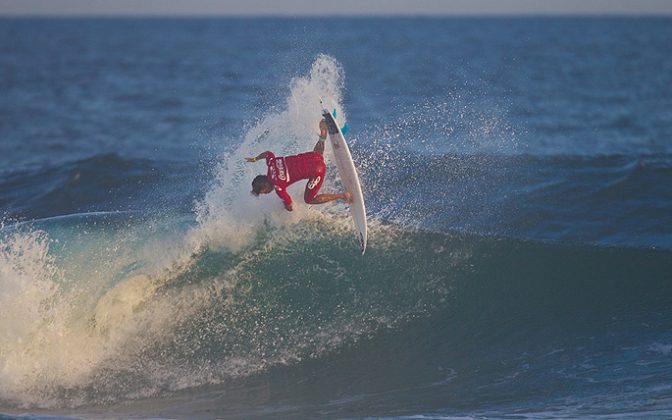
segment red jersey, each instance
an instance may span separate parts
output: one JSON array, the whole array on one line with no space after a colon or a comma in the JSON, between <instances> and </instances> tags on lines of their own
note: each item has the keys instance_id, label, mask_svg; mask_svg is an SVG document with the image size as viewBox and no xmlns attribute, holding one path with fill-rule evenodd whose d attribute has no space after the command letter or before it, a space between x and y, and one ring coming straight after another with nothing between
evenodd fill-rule
<instances>
[{"instance_id":1,"label":"red jersey","mask_svg":"<svg viewBox=\"0 0 672 420\"><path fill-rule=\"evenodd\" d=\"M286 191L286 187L300 180L307 179L308 181L304 195L304 199L306 203L310 203L316 196L322 184L326 170L322 154L318 152L310 152L282 157L276 157L271 151L266 152L266 162L268 166L267 177L274 185L275 190L279 197L288 205L292 203L292 199Z\"/></svg>"}]
</instances>

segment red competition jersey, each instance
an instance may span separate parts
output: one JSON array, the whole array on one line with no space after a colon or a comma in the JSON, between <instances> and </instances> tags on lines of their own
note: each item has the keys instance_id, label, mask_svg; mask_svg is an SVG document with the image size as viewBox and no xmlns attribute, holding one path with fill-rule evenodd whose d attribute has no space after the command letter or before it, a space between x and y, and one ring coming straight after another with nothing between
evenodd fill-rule
<instances>
[{"instance_id":1,"label":"red competition jersey","mask_svg":"<svg viewBox=\"0 0 672 420\"><path fill-rule=\"evenodd\" d=\"M326 168L321 154L317 152L310 152L282 157L276 157L271 151L266 152L266 161L268 168L267 176L273 183L277 194L288 205L292 203L292 199L285 189L290 185L300 180L309 179L304 196L305 201L308 203L313 200L320 188L323 181Z\"/></svg>"}]
</instances>

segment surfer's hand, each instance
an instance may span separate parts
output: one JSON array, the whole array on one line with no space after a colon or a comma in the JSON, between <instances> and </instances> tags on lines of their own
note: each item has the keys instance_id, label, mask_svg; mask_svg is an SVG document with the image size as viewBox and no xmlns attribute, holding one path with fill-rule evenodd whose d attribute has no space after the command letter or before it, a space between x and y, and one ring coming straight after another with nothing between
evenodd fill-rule
<instances>
[{"instance_id":1,"label":"surfer's hand","mask_svg":"<svg viewBox=\"0 0 672 420\"><path fill-rule=\"evenodd\" d=\"M344 192L343 195L343 200L347 202L348 204L352 204L353 201L352 198L351 194L348 192Z\"/></svg>"},{"instance_id":2,"label":"surfer's hand","mask_svg":"<svg viewBox=\"0 0 672 420\"><path fill-rule=\"evenodd\" d=\"M257 161L257 158L255 157L247 157L244 159L248 162L249 162L253 163Z\"/></svg>"},{"instance_id":3,"label":"surfer's hand","mask_svg":"<svg viewBox=\"0 0 672 420\"><path fill-rule=\"evenodd\" d=\"M287 211L293 211L293 207L292 203L284 203L284 205Z\"/></svg>"}]
</instances>

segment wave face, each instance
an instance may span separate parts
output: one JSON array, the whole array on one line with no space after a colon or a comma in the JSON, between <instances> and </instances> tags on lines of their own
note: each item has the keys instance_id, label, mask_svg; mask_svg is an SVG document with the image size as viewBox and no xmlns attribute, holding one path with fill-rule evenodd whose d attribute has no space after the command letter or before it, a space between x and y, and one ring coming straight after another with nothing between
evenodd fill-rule
<instances>
[{"instance_id":1,"label":"wave face","mask_svg":"<svg viewBox=\"0 0 672 420\"><path fill-rule=\"evenodd\" d=\"M3 341L2 399L25 406L75 406L97 404L222 383L300 361L315 358L369 336L382 328L392 328L417 316L425 316L444 303L449 294L449 269L461 259L445 248L426 253L423 243L392 229L383 229L376 235L388 244L370 253L378 258L358 258L349 227L344 221L315 217L291 228L264 228L244 251L232 253L225 248L201 247L185 257L185 251L169 249L185 232L160 232L161 220L137 220L131 215L97 214L44 220L10 233L3 239ZM420 270L413 264L395 264L411 256L427 268Z\"/></svg>"},{"instance_id":2,"label":"wave face","mask_svg":"<svg viewBox=\"0 0 672 420\"><path fill-rule=\"evenodd\" d=\"M251 245L236 253L224 248L202 247L189 254L173 247L194 228L191 221L172 231L165 229L165 221L144 219L128 214L97 214L45 220L16 231L3 239L2 400L11 407L60 409L71 406L91 415L91 405L152 416L166 402L176 416L207 418L211 410L232 415L250 415L261 406L278 416L348 415L396 411L412 414L415 407L446 414L498 412L515 400L516 410L534 410L542 404L567 415L621 412L623 398L647 399L647 410L669 413L667 379L670 366L669 333L672 260L670 251L547 245L458 234L430 233L377 222L372 227L372 246L364 259L359 255L348 223L333 216L315 215L299 224L260 229ZM199 402L199 409L181 401L185 394Z\"/></svg>"},{"instance_id":3,"label":"wave face","mask_svg":"<svg viewBox=\"0 0 672 420\"><path fill-rule=\"evenodd\" d=\"M596 77L579 57L626 51L633 46L578 34L568 39L566 24L544 20L548 39L596 41L577 53L569 43L553 55L562 66L556 72L525 22L513 21L517 41L498 36L500 23L465 20L393 20L406 46L394 44L388 20L346 20L348 42L332 42L330 30L306 38L305 29L266 42L287 27L287 22L270 19L219 22L49 21L36 33L27 21L0 25L0 30L25 34L0 57L2 68L13 69L41 46L35 72L12 71L0 108L15 100L0 145L0 208L0 412L79 417L276 418L396 416L566 418L587 417L672 416L669 376L671 370L672 160L664 111L671 95L657 95L633 118L629 98L653 94L622 82L653 71L600 63L615 79ZM321 101L351 125L349 137L362 179L370 220L369 247L362 258L345 205L300 206L288 214L275 196L251 197L249 181L265 167L242 159L268 149L282 155L313 149ZM513 66L499 54L515 41L514 51L536 52L523 66ZM161 52L166 30L189 59ZM633 43L652 34L627 19L624 30ZM81 64L70 69L48 51L66 51ZM40 125L16 124L19 115L46 114ZM370 76L345 80L345 69L375 69ZM486 51L466 64L473 37ZM302 50L279 58L273 52L287 42ZM669 88L669 72L655 72L660 93ZM563 88L574 77L584 101L574 108L577 91ZM635 56L658 63L656 48ZM185 146L199 137L204 157ZM344 64L321 50L333 44ZM101 106L93 121L75 117ZM323 186L325 192L341 188L332 177ZM658 23L650 26L665 36L671 26ZM528 95L510 105L505 98L514 93ZM610 29L611 21L597 20L589 25ZM593 120L600 131L586 141ZM466 53L446 60L446 50ZM289 191L300 198L302 184ZM496 77L481 68L498 68ZM278 83L279 75L298 75Z\"/></svg>"}]
</instances>

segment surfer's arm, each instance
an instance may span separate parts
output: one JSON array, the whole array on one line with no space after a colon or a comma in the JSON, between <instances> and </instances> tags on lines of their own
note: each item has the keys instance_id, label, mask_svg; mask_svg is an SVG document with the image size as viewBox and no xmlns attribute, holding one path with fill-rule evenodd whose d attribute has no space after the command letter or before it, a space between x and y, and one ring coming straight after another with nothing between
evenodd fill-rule
<instances>
[{"instance_id":1,"label":"surfer's arm","mask_svg":"<svg viewBox=\"0 0 672 420\"><path fill-rule=\"evenodd\" d=\"M291 196L287 193L285 189L275 186L275 190L277 194L282 200L286 210L291 211L293 210L292 201Z\"/></svg>"},{"instance_id":2,"label":"surfer's arm","mask_svg":"<svg viewBox=\"0 0 672 420\"><path fill-rule=\"evenodd\" d=\"M324 152L324 143L326 139L327 133L327 128L326 123L324 119L322 119L319 124L320 132L320 134L317 142L313 150L313 151L318 152L321 154L325 153Z\"/></svg>"},{"instance_id":3,"label":"surfer's arm","mask_svg":"<svg viewBox=\"0 0 672 420\"><path fill-rule=\"evenodd\" d=\"M265 159L270 152L266 151L265 151L256 156L257 157L246 158L244 159L248 162L255 162L261 159Z\"/></svg>"},{"instance_id":4,"label":"surfer's arm","mask_svg":"<svg viewBox=\"0 0 672 420\"><path fill-rule=\"evenodd\" d=\"M321 140L325 140L327 136L327 125L325 120L323 119L322 119L319 124L320 133L319 138Z\"/></svg>"}]
</instances>

